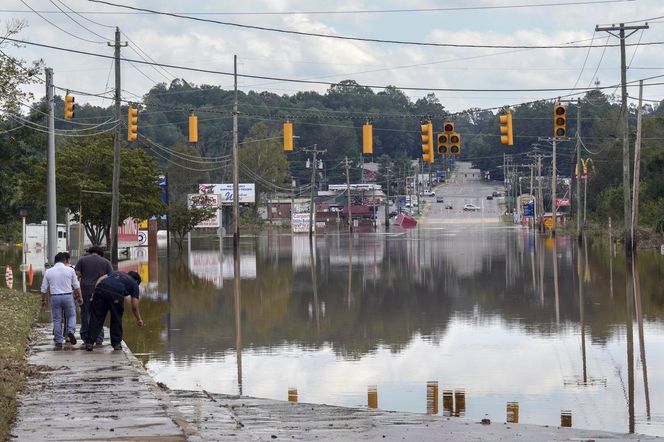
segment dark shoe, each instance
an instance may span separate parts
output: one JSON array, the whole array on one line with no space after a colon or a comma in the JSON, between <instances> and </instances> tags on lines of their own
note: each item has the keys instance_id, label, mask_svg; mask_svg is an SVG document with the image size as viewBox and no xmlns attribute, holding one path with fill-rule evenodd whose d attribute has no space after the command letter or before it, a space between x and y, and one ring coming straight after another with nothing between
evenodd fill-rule
<instances>
[{"instance_id":1,"label":"dark shoe","mask_svg":"<svg viewBox=\"0 0 664 442\"><path fill-rule=\"evenodd\" d=\"M55 350L62 350L63 346L63 343L55 343Z\"/></svg>"},{"instance_id":2,"label":"dark shoe","mask_svg":"<svg viewBox=\"0 0 664 442\"><path fill-rule=\"evenodd\" d=\"M86 351L92 351L93 349L93 344L91 343L86 343L85 346Z\"/></svg>"},{"instance_id":3,"label":"dark shoe","mask_svg":"<svg viewBox=\"0 0 664 442\"><path fill-rule=\"evenodd\" d=\"M121 351L122 349L122 345L120 344L116 345L113 345L113 350L117 351Z\"/></svg>"},{"instance_id":4,"label":"dark shoe","mask_svg":"<svg viewBox=\"0 0 664 442\"><path fill-rule=\"evenodd\" d=\"M77 341L73 332L69 332L67 335L67 339L68 338L71 345L75 345Z\"/></svg>"},{"instance_id":5,"label":"dark shoe","mask_svg":"<svg viewBox=\"0 0 664 442\"><path fill-rule=\"evenodd\" d=\"M103 345L103 341L96 341L95 344L97 346L101 346Z\"/></svg>"}]
</instances>

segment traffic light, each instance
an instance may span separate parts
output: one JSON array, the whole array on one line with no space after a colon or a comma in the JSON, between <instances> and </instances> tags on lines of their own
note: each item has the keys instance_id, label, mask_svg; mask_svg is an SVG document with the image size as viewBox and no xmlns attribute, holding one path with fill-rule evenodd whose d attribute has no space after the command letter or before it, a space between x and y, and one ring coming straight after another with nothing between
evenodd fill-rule
<instances>
[{"instance_id":1,"label":"traffic light","mask_svg":"<svg viewBox=\"0 0 664 442\"><path fill-rule=\"evenodd\" d=\"M566 138L566 106L560 103L556 103L554 106L554 138Z\"/></svg>"},{"instance_id":2,"label":"traffic light","mask_svg":"<svg viewBox=\"0 0 664 442\"><path fill-rule=\"evenodd\" d=\"M128 141L135 141L137 138L137 134L138 128L137 124L138 118L138 109L131 106L128 109Z\"/></svg>"},{"instance_id":3,"label":"traffic light","mask_svg":"<svg viewBox=\"0 0 664 442\"><path fill-rule=\"evenodd\" d=\"M455 155L460 155L461 153L461 134L459 133L453 132L449 137L449 153Z\"/></svg>"},{"instance_id":4,"label":"traffic light","mask_svg":"<svg viewBox=\"0 0 664 442\"><path fill-rule=\"evenodd\" d=\"M189 142L192 143L197 143L198 141L198 120L196 115L192 112L188 119L189 127L188 133L189 135Z\"/></svg>"},{"instance_id":5,"label":"traffic light","mask_svg":"<svg viewBox=\"0 0 664 442\"><path fill-rule=\"evenodd\" d=\"M64 113L64 118L66 119L70 119L74 118L75 114L74 109L75 111L75 102L74 104L75 99L74 96L68 94L65 96Z\"/></svg>"},{"instance_id":6,"label":"traffic light","mask_svg":"<svg viewBox=\"0 0 664 442\"><path fill-rule=\"evenodd\" d=\"M430 163L430 164L434 162L433 139L433 130L432 123L430 120L426 123L421 125L421 129L422 151L423 151L422 158L425 163Z\"/></svg>"},{"instance_id":7,"label":"traffic light","mask_svg":"<svg viewBox=\"0 0 664 442\"><path fill-rule=\"evenodd\" d=\"M512 119L512 115L511 111L507 111L507 113L499 117L500 121L501 143L506 145L513 146L513 134Z\"/></svg>"},{"instance_id":8,"label":"traffic light","mask_svg":"<svg viewBox=\"0 0 664 442\"><path fill-rule=\"evenodd\" d=\"M370 123L366 122L363 126L363 146L362 148L363 154L373 154L373 147L372 132L373 128Z\"/></svg>"},{"instance_id":9,"label":"traffic light","mask_svg":"<svg viewBox=\"0 0 664 442\"><path fill-rule=\"evenodd\" d=\"M449 135L445 133L440 133L438 134L437 143L437 149L439 154L442 155L449 153Z\"/></svg>"},{"instance_id":10,"label":"traffic light","mask_svg":"<svg viewBox=\"0 0 664 442\"><path fill-rule=\"evenodd\" d=\"M293 126L290 121L286 121L283 125L283 147L284 151L289 152L293 151Z\"/></svg>"}]
</instances>

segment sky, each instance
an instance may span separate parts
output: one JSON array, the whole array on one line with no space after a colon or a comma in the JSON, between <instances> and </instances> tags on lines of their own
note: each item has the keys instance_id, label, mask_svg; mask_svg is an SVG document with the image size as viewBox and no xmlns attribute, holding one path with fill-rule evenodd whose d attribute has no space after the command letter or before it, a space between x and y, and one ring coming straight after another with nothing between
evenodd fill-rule
<instances>
[{"instance_id":1,"label":"sky","mask_svg":"<svg viewBox=\"0 0 664 442\"><path fill-rule=\"evenodd\" d=\"M242 2L200 1L109 0L115 3L241 24L304 32L386 40L483 45L559 45L573 42L598 48L543 49L458 48L342 40L233 27L129 10L84 0L2 0L0 19L3 29L12 19L25 20L27 27L16 37L22 40L112 56L114 49L106 44L114 38L114 28L118 25L127 44L121 56L132 59L148 58L156 62L233 73L233 55L238 57L238 74L334 82L351 79L360 84L380 86L413 87L424 90L403 90L413 101L433 91L444 106L453 113L468 108L488 108L565 95L574 87L610 86L620 82L620 48L603 46L620 42L605 32L595 32L595 26L649 19L650 28L632 35L627 43L664 42L664 3L660 0L586 0L593 4L571 4L574 0L553 0L339 1L335 2L278 0ZM4 46L4 52L25 60L43 59L46 66L53 68L55 86L100 94L113 88L112 60L26 45L20 47ZM233 76L154 67L122 62L122 99L138 101L154 84L180 78L197 85L211 84L232 90ZM664 74L664 44L627 47L628 81ZM323 93L329 86L239 77L237 86L242 90L266 91L282 95L311 90ZM660 101L664 96L664 84L645 87L644 98ZM109 106L109 99L79 96L77 102ZM434 91L438 88L469 89L515 89L521 91ZM43 84L27 88L38 97L44 95ZM562 88L562 91L522 91L535 88ZM637 86L629 87L629 96L638 97ZM664 77L645 82L664 83ZM606 92L620 94L619 89L610 88Z\"/></svg>"}]
</instances>

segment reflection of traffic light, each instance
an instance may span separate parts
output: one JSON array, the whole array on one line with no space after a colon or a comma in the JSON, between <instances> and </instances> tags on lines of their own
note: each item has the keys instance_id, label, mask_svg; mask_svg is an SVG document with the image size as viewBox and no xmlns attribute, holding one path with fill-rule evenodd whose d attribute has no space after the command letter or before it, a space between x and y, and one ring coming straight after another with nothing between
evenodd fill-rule
<instances>
[{"instance_id":1,"label":"reflection of traffic light","mask_svg":"<svg viewBox=\"0 0 664 442\"><path fill-rule=\"evenodd\" d=\"M449 153L455 155L460 155L461 153L461 134L455 132L450 135L449 136Z\"/></svg>"},{"instance_id":2,"label":"reflection of traffic light","mask_svg":"<svg viewBox=\"0 0 664 442\"><path fill-rule=\"evenodd\" d=\"M138 114L138 109L131 106L128 109L128 141L135 141L137 138L137 134L138 126L137 128Z\"/></svg>"},{"instance_id":3,"label":"reflection of traffic light","mask_svg":"<svg viewBox=\"0 0 664 442\"><path fill-rule=\"evenodd\" d=\"M449 143L449 135L444 133L439 133L437 139L437 148L439 155L443 155L448 153Z\"/></svg>"},{"instance_id":4,"label":"reflection of traffic light","mask_svg":"<svg viewBox=\"0 0 664 442\"><path fill-rule=\"evenodd\" d=\"M194 143L198 142L198 123L197 116L192 112L190 116L188 121L189 129L188 133L189 135L189 141L190 143Z\"/></svg>"},{"instance_id":5,"label":"reflection of traffic light","mask_svg":"<svg viewBox=\"0 0 664 442\"><path fill-rule=\"evenodd\" d=\"M513 145L513 135L512 118L512 114L510 110L504 115L499 116L500 121L501 143L511 146Z\"/></svg>"},{"instance_id":6,"label":"reflection of traffic light","mask_svg":"<svg viewBox=\"0 0 664 442\"><path fill-rule=\"evenodd\" d=\"M433 139L433 130L432 123L430 120L425 124L421 124L421 129L422 151L423 151L422 158L425 163L430 163L430 164L434 162Z\"/></svg>"},{"instance_id":7,"label":"reflection of traffic light","mask_svg":"<svg viewBox=\"0 0 664 442\"><path fill-rule=\"evenodd\" d=\"M74 104L75 99L74 96L68 94L65 96L64 113L64 118L66 119L70 119L74 118L75 112L75 102Z\"/></svg>"},{"instance_id":8,"label":"reflection of traffic light","mask_svg":"<svg viewBox=\"0 0 664 442\"><path fill-rule=\"evenodd\" d=\"M556 103L554 106L554 138L566 138L566 106L560 103Z\"/></svg>"},{"instance_id":9,"label":"reflection of traffic light","mask_svg":"<svg viewBox=\"0 0 664 442\"><path fill-rule=\"evenodd\" d=\"M362 148L363 154L373 154L372 126L370 123L366 122L363 126L363 132L362 130L363 138L363 143Z\"/></svg>"},{"instance_id":10,"label":"reflection of traffic light","mask_svg":"<svg viewBox=\"0 0 664 442\"><path fill-rule=\"evenodd\" d=\"M293 126L290 121L286 121L283 125L283 149L288 152L293 151Z\"/></svg>"}]
</instances>

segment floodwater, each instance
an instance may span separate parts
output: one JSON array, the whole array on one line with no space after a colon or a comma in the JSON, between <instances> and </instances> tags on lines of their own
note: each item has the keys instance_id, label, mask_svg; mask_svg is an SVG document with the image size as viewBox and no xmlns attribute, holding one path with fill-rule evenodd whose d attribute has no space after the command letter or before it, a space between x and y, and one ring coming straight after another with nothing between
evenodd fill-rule
<instances>
[{"instance_id":1,"label":"floodwater","mask_svg":"<svg viewBox=\"0 0 664 442\"><path fill-rule=\"evenodd\" d=\"M174 389L192 389L286 400L295 388L298 401L438 414L444 416L551 425L569 424L573 427L664 435L664 257L649 251L640 252L634 267L627 265L622 252L590 239L580 248L572 238L560 236L554 241L517 228L498 226L449 227L318 236L312 246L307 235L269 234L242 238L237 261L226 238L221 246L216 237L195 238L167 269L163 248L159 249L159 263L144 251L120 268L141 270L145 278L141 307L146 326L138 331L129 312L125 318L125 341L156 379ZM16 257L13 253L0 251L0 265ZM234 284L234 273L239 270L239 284ZM13 277L20 290L21 275ZM29 288L38 288L39 276Z\"/></svg>"}]
</instances>

